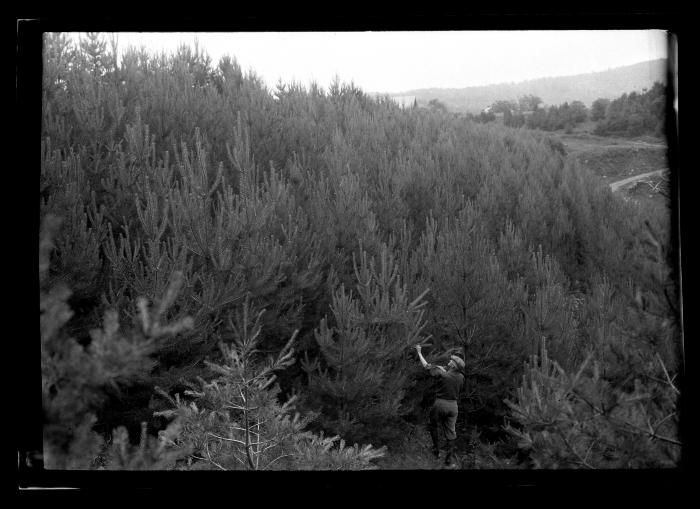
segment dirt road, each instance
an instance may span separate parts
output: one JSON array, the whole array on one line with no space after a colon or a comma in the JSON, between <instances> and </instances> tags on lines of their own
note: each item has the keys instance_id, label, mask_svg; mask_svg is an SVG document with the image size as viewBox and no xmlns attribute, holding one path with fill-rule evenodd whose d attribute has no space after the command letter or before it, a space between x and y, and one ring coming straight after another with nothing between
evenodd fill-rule
<instances>
[{"instance_id":1,"label":"dirt road","mask_svg":"<svg viewBox=\"0 0 700 509\"><path fill-rule=\"evenodd\" d=\"M645 148L666 149L668 148L668 145L664 143L652 143L639 140L629 140L626 145Z\"/></svg>"},{"instance_id":2,"label":"dirt road","mask_svg":"<svg viewBox=\"0 0 700 509\"><path fill-rule=\"evenodd\" d=\"M611 190L614 192L623 186L647 178L663 174L664 170L658 170L650 172L641 174L617 181L610 184Z\"/></svg>"},{"instance_id":3,"label":"dirt road","mask_svg":"<svg viewBox=\"0 0 700 509\"><path fill-rule=\"evenodd\" d=\"M629 140L623 139L621 140L617 140L613 143L606 144L602 143L597 146L607 148L639 148L662 149L666 149L668 148L667 144L663 143L652 142L648 142L640 140Z\"/></svg>"}]
</instances>

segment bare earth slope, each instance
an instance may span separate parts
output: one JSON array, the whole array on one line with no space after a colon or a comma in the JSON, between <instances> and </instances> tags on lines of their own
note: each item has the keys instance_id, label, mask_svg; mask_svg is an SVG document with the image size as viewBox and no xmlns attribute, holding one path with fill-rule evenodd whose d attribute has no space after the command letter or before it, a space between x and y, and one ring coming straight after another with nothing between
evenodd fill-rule
<instances>
[{"instance_id":1,"label":"bare earth slope","mask_svg":"<svg viewBox=\"0 0 700 509\"><path fill-rule=\"evenodd\" d=\"M635 139L596 136L588 132L591 126L584 126L571 133L557 133L556 135L564 144L570 157L576 158L581 166L585 167L598 176L617 193L627 200L631 199L640 202L652 201L664 205L668 205L668 191L669 167L667 153L667 144L663 138L641 137Z\"/></svg>"}]
</instances>

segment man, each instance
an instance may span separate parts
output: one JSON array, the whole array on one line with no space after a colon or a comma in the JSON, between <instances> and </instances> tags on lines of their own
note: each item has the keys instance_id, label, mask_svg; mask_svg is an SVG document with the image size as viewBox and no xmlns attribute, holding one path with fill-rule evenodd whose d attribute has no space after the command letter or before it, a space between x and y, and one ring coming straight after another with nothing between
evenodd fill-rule
<instances>
[{"instance_id":1,"label":"man","mask_svg":"<svg viewBox=\"0 0 700 509\"><path fill-rule=\"evenodd\" d=\"M452 355L446 369L442 366L429 364L422 355L420 344L415 346L422 366L429 371L432 376L440 377L435 401L430 411L429 430L433 444L433 455L439 459L439 427L443 430L447 443L447 455L445 459L445 464L451 467L454 454L454 442L456 438L455 424L457 420L458 410L457 401L460 389L464 381L464 375L460 372L464 370L465 364L463 360L457 356Z\"/></svg>"}]
</instances>

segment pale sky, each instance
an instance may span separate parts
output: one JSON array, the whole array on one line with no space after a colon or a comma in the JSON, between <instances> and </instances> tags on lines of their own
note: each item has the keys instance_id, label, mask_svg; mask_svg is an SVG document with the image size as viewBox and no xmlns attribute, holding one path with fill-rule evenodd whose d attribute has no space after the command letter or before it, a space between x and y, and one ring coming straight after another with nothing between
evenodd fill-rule
<instances>
[{"instance_id":1,"label":"pale sky","mask_svg":"<svg viewBox=\"0 0 700 509\"><path fill-rule=\"evenodd\" d=\"M235 57L244 70L252 69L272 88L280 77L283 82L297 81L306 86L314 79L325 90L337 74L343 82L353 81L367 92L395 93L412 89L433 87L452 88L520 81L549 76L562 76L596 71L666 57L666 32L659 30L634 30L582 31L514 31L334 32L293 32L145 33L119 32L119 47L144 45L148 50L172 52L182 42L193 44L196 37L215 65L224 54Z\"/></svg>"}]
</instances>

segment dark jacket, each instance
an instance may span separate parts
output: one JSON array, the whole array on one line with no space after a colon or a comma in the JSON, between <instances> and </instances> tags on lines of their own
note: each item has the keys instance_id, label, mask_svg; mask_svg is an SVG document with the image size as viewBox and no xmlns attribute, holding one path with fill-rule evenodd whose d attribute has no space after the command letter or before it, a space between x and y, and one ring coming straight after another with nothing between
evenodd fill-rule
<instances>
[{"instance_id":1,"label":"dark jacket","mask_svg":"<svg viewBox=\"0 0 700 509\"><path fill-rule=\"evenodd\" d=\"M437 366L429 366L428 368L431 375L437 377L438 384L437 382L436 399L454 400L458 400L459 392L464 382L464 377L460 372L452 370L446 370L444 371Z\"/></svg>"}]
</instances>

